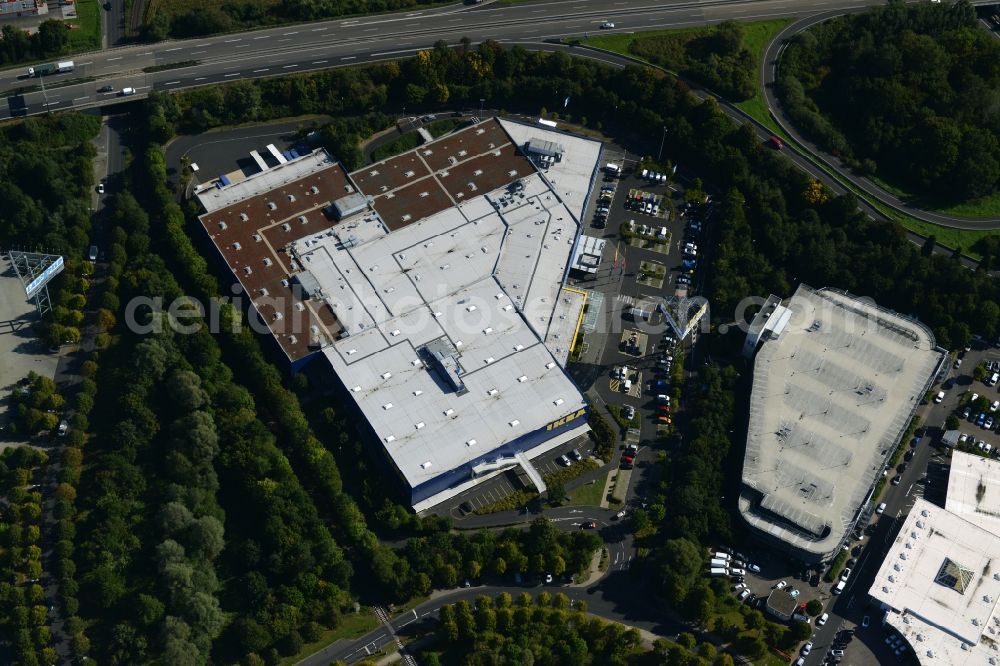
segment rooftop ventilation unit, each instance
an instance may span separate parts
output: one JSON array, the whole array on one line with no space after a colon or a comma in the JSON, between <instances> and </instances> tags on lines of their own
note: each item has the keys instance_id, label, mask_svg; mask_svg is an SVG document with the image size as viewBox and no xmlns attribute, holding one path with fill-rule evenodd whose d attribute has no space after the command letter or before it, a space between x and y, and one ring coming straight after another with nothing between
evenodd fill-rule
<instances>
[{"instance_id":1,"label":"rooftop ventilation unit","mask_svg":"<svg viewBox=\"0 0 1000 666\"><path fill-rule=\"evenodd\" d=\"M263 260L263 264L266 266L271 266L273 262L269 257L264 257Z\"/></svg>"},{"instance_id":2,"label":"rooftop ventilation unit","mask_svg":"<svg viewBox=\"0 0 1000 666\"><path fill-rule=\"evenodd\" d=\"M424 392L423 391L418 389L413 391L413 394L415 397L420 395Z\"/></svg>"},{"instance_id":3,"label":"rooftop ventilation unit","mask_svg":"<svg viewBox=\"0 0 1000 666\"><path fill-rule=\"evenodd\" d=\"M418 430L424 428L425 426L424 422L419 422L415 424L415 428Z\"/></svg>"},{"instance_id":4,"label":"rooftop ventilation unit","mask_svg":"<svg viewBox=\"0 0 1000 666\"><path fill-rule=\"evenodd\" d=\"M392 376L391 372L386 372L381 375L382 380L386 380L392 377Z\"/></svg>"},{"instance_id":5,"label":"rooftop ventilation unit","mask_svg":"<svg viewBox=\"0 0 1000 666\"><path fill-rule=\"evenodd\" d=\"M515 427L519 425L519 420L515 419L511 421L510 420L509 424L511 427Z\"/></svg>"},{"instance_id":6,"label":"rooftop ventilation unit","mask_svg":"<svg viewBox=\"0 0 1000 666\"><path fill-rule=\"evenodd\" d=\"M295 202L296 200L296 198L294 194L288 194L287 197L289 202Z\"/></svg>"},{"instance_id":7,"label":"rooftop ventilation unit","mask_svg":"<svg viewBox=\"0 0 1000 666\"><path fill-rule=\"evenodd\" d=\"M241 221L248 221L249 217L248 217L247 213L243 212L242 211L239 215Z\"/></svg>"},{"instance_id":8,"label":"rooftop ventilation unit","mask_svg":"<svg viewBox=\"0 0 1000 666\"><path fill-rule=\"evenodd\" d=\"M275 202L271 201L267 203L268 208L271 210L276 210L277 206Z\"/></svg>"},{"instance_id":9,"label":"rooftop ventilation unit","mask_svg":"<svg viewBox=\"0 0 1000 666\"><path fill-rule=\"evenodd\" d=\"M262 238L260 234L256 233L255 232L252 236L252 237L255 242L261 242Z\"/></svg>"},{"instance_id":10,"label":"rooftop ventilation unit","mask_svg":"<svg viewBox=\"0 0 1000 666\"><path fill-rule=\"evenodd\" d=\"M298 216L298 219L301 224L306 224L308 221L307 217L303 215L299 215L301 216Z\"/></svg>"},{"instance_id":11,"label":"rooftop ventilation unit","mask_svg":"<svg viewBox=\"0 0 1000 666\"><path fill-rule=\"evenodd\" d=\"M396 438L392 435L387 435L389 436L385 437L385 442L388 443L394 442Z\"/></svg>"},{"instance_id":12,"label":"rooftop ventilation unit","mask_svg":"<svg viewBox=\"0 0 1000 666\"><path fill-rule=\"evenodd\" d=\"M466 445L470 447L475 446L478 440L472 439L468 440L467 439Z\"/></svg>"},{"instance_id":13,"label":"rooftop ventilation unit","mask_svg":"<svg viewBox=\"0 0 1000 666\"><path fill-rule=\"evenodd\" d=\"M314 185L310 187L309 192L312 194L318 194L319 190L317 186Z\"/></svg>"},{"instance_id":14,"label":"rooftop ventilation unit","mask_svg":"<svg viewBox=\"0 0 1000 666\"><path fill-rule=\"evenodd\" d=\"M517 381L521 383L523 383L527 382L528 379L527 376L523 375L519 377L518 377Z\"/></svg>"},{"instance_id":15,"label":"rooftop ventilation unit","mask_svg":"<svg viewBox=\"0 0 1000 666\"><path fill-rule=\"evenodd\" d=\"M218 225L219 229L222 230L226 230L227 228L227 224L224 222L219 222Z\"/></svg>"},{"instance_id":16,"label":"rooftop ventilation unit","mask_svg":"<svg viewBox=\"0 0 1000 666\"><path fill-rule=\"evenodd\" d=\"M281 227L283 231L288 232L291 230L291 226L287 223L283 223Z\"/></svg>"},{"instance_id":17,"label":"rooftop ventilation unit","mask_svg":"<svg viewBox=\"0 0 1000 666\"><path fill-rule=\"evenodd\" d=\"M237 251L241 249L241 244L238 242L234 242L232 246L234 250L238 250Z\"/></svg>"}]
</instances>

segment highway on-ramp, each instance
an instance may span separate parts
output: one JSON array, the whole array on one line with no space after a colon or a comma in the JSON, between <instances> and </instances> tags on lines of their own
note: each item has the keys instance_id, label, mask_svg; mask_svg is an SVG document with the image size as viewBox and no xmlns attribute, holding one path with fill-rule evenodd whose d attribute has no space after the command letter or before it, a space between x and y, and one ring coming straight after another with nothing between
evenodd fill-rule
<instances>
[{"instance_id":1,"label":"highway on-ramp","mask_svg":"<svg viewBox=\"0 0 1000 666\"><path fill-rule=\"evenodd\" d=\"M795 142L845 179L850 181L869 196L898 211L924 221L947 227L970 230L988 230L1000 228L1000 218L969 218L947 215L922 209L888 192L869 179L852 171L844 162L828 153L816 143L802 136L796 129L794 124L787 116L777 96L776 83L780 57L789 40L799 33L817 24L843 14L843 10L818 13L789 25L772 40L765 52L762 64L763 87L765 100L772 116L789 136L793 137Z\"/></svg>"}]
</instances>

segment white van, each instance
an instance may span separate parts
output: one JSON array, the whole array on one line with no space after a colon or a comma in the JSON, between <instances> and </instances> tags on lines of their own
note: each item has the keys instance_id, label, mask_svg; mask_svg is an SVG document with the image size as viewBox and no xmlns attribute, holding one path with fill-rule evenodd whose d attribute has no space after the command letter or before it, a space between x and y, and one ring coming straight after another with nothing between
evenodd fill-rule
<instances>
[{"instance_id":1,"label":"white van","mask_svg":"<svg viewBox=\"0 0 1000 666\"><path fill-rule=\"evenodd\" d=\"M728 560L714 558L710 560L710 567L728 567Z\"/></svg>"},{"instance_id":2,"label":"white van","mask_svg":"<svg viewBox=\"0 0 1000 666\"><path fill-rule=\"evenodd\" d=\"M712 554L713 559L731 560L731 556L727 553L721 551L717 551Z\"/></svg>"},{"instance_id":3,"label":"white van","mask_svg":"<svg viewBox=\"0 0 1000 666\"><path fill-rule=\"evenodd\" d=\"M838 584L833 588L832 593L835 594L840 594L845 589L847 582L846 580L840 580Z\"/></svg>"},{"instance_id":4,"label":"white van","mask_svg":"<svg viewBox=\"0 0 1000 666\"><path fill-rule=\"evenodd\" d=\"M710 570L710 576L726 576L727 573L725 568L716 567L712 567Z\"/></svg>"}]
</instances>

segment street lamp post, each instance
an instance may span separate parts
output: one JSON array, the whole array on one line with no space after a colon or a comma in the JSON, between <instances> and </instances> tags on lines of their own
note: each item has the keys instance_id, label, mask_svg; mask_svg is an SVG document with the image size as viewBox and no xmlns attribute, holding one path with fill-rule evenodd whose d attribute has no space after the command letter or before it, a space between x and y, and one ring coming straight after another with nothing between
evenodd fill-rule
<instances>
[{"instance_id":1,"label":"street lamp post","mask_svg":"<svg viewBox=\"0 0 1000 666\"><path fill-rule=\"evenodd\" d=\"M49 114L49 105L45 88L44 81L44 76L39 74L39 80L40 80L44 103L46 113Z\"/></svg>"},{"instance_id":2,"label":"street lamp post","mask_svg":"<svg viewBox=\"0 0 1000 666\"><path fill-rule=\"evenodd\" d=\"M662 152L665 140L665 138L667 131L667 129L664 125L663 129L663 133L661 137L661 142L658 154L658 162L662 160Z\"/></svg>"}]
</instances>

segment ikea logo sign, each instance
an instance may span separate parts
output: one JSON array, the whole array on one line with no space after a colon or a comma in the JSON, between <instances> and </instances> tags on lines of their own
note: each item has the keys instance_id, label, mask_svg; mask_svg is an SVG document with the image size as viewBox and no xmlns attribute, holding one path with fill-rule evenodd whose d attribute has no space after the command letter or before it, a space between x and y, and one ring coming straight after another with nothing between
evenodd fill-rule
<instances>
[{"instance_id":1,"label":"ikea logo sign","mask_svg":"<svg viewBox=\"0 0 1000 666\"><path fill-rule=\"evenodd\" d=\"M565 425L582 416L586 413L586 408L582 408L576 412L568 415L547 425L545 430L551 430Z\"/></svg>"}]
</instances>

